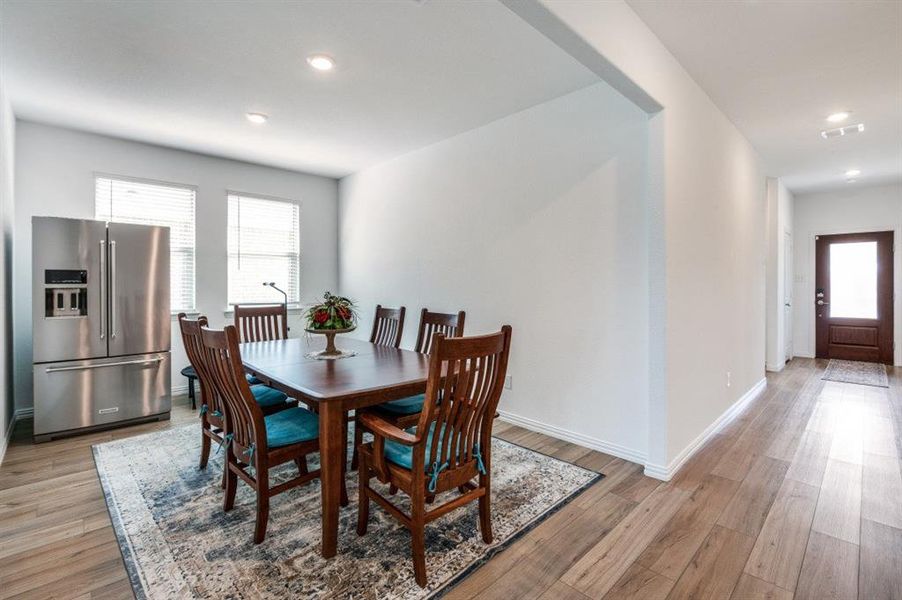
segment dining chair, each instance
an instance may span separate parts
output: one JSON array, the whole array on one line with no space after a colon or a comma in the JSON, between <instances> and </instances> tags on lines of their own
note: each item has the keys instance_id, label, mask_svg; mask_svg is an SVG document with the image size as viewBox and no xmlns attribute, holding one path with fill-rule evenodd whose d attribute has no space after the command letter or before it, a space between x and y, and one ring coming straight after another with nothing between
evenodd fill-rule
<instances>
[{"instance_id":1,"label":"dining chair","mask_svg":"<svg viewBox=\"0 0 902 600\"><path fill-rule=\"evenodd\" d=\"M295 407L265 416L255 400L245 376L240 354L237 328L227 325L222 332L203 327L201 331L205 361L217 392L223 400L225 411L225 492L222 509L229 511L233 509L239 477L256 492L256 522L253 540L255 544L261 543L265 537L269 516L270 498L320 476L319 470L308 471L306 456L319 451L318 416L302 407ZM293 460L299 471L298 476L270 487L270 469Z\"/></svg>"},{"instance_id":2,"label":"dining chair","mask_svg":"<svg viewBox=\"0 0 902 600\"><path fill-rule=\"evenodd\" d=\"M234 325L238 331L240 342L251 342L287 339L289 329L287 323L287 303L268 305L246 305L234 304ZM259 379L254 375L248 374L247 378L251 384L268 383Z\"/></svg>"},{"instance_id":3,"label":"dining chair","mask_svg":"<svg viewBox=\"0 0 902 600\"><path fill-rule=\"evenodd\" d=\"M188 319L186 313L179 313L178 318L182 339L188 360L200 381L200 398L201 406L199 415L201 423L202 442L199 468L203 469L207 466L212 442L222 443L224 424L224 411L219 397L215 394L211 379L203 364L203 348L201 340L201 328L207 326L208 322L206 316L200 316L196 320Z\"/></svg>"},{"instance_id":4,"label":"dining chair","mask_svg":"<svg viewBox=\"0 0 902 600\"><path fill-rule=\"evenodd\" d=\"M403 305L398 309L389 308L385 308L378 304L376 308L370 342L377 345L399 348L402 336L406 309Z\"/></svg>"},{"instance_id":5,"label":"dining chair","mask_svg":"<svg viewBox=\"0 0 902 600\"><path fill-rule=\"evenodd\" d=\"M204 470L208 461L212 442L223 443L224 411L221 398L217 395L215 386L204 361L204 355L201 337L201 329L209 324L206 316L199 316L196 320L187 318L186 313L178 313L178 320L186 355L200 382L200 390L201 406L199 415L201 422L202 438L201 455L199 467ZM296 402L289 400L286 394L264 385L253 385L250 389L256 403L265 414L272 414L296 405Z\"/></svg>"},{"instance_id":6,"label":"dining chair","mask_svg":"<svg viewBox=\"0 0 902 600\"><path fill-rule=\"evenodd\" d=\"M411 532L415 580L423 588L427 582L425 560L425 525L455 509L479 499L479 525L484 543L492 543L491 510L491 438L495 411L501 395L507 367L512 329L506 324L498 333L471 337L449 338L439 332L432 337L425 402L416 426L404 430L373 412L364 412L359 418L374 437L373 441L360 447L359 499L357 533L362 536L367 532L370 500L374 500ZM369 485L373 474L381 482L402 490L410 496L410 514L405 514L402 509ZM456 488L460 495L426 511L427 499Z\"/></svg>"},{"instance_id":7,"label":"dining chair","mask_svg":"<svg viewBox=\"0 0 902 600\"><path fill-rule=\"evenodd\" d=\"M422 354L429 354L432 337L435 333L441 333L448 337L463 337L466 312L461 310L456 314L431 312L426 308L422 308L415 347L415 351ZM384 403L375 407L364 409L358 412L376 411L386 420L402 428L408 427L416 423L417 416L422 410L424 398L423 393L408 397ZM363 434L366 426L355 415L354 444L351 467L356 470L358 463L357 447L363 442Z\"/></svg>"}]
</instances>

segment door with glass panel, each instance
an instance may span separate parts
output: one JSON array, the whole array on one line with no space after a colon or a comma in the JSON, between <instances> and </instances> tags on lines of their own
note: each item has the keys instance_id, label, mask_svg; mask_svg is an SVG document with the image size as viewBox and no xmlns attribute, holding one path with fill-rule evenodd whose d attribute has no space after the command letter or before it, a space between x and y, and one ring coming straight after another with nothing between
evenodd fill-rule
<instances>
[{"instance_id":1,"label":"door with glass panel","mask_svg":"<svg viewBox=\"0 0 902 600\"><path fill-rule=\"evenodd\" d=\"M878 362L893 364L893 232L878 232L816 236L816 280L815 285L816 357Z\"/></svg>"}]
</instances>

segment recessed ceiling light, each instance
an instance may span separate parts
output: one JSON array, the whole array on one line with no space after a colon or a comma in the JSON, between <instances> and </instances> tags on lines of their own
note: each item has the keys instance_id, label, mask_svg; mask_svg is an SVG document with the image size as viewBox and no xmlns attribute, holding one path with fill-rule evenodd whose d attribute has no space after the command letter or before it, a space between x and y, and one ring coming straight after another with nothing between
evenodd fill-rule
<instances>
[{"instance_id":1,"label":"recessed ceiling light","mask_svg":"<svg viewBox=\"0 0 902 600\"><path fill-rule=\"evenodd\" d=\"M265 123L268 119L268 115L260 113L246 112L246 118L251 122L257 124L261 124Z\"/></svg>"},{"instance_id":2,"label":"recessed ceiling light","mask_svg":"<svg viewBox=\"0 0 902 600\"><path fill-rule=\"evenodd\" d=\"M845 120L849 117L851 113L846 111L843 111L835 113L829 115L826 120L832 123L836 123L841 122Z\"/></svg>"},{"instance_id":3,"label":"recessed ceiling light","mask_svg":"<svg viewBox=\"0 0 902 600\"><path fill-rule=\"evenodd\" d=\"M307 60L308 64L315 69L321 71L328 71L333 69L335 65L334 59L327 55L321 54L316 54L308 57Z\"/></svg>"},{"instance_id":4,"label":"recessed ceiling light","mask_svg":"<svg viewBox=\"0 0 902 600\"><path fill-rule=\"evenodd\" d=\"M845 175L850 178L853 178L859 175L860 175L861 171L858 169L850 169L845 172Z\"/></svg>"}]
</instances>

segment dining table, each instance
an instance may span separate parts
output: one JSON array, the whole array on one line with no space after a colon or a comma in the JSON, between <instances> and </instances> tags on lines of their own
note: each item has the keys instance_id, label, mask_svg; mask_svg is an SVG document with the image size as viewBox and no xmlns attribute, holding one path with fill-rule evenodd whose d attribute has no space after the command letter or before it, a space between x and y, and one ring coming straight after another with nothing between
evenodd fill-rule
<instances>
[{"instance_id":1,"label":"dining table","mask_svg":"<svg viewBox=\"0 0 902 600\"><path fill-rule=\"evenodd\" d=\"M316 359L311 354L324 349L326 343L322 336L309 336L298 338L242 343L240 349L245 369L266 385L278 389L318 413L319 425L322 513L321 553L325 558L336 555L342 479L346 476L348 439L348 415L350 411L422 393L426 388L428 357L417 352L378 345L365 341L342 337L335 341L338 347L353 355L338 359Z\"/></svg>"}]
</instances>

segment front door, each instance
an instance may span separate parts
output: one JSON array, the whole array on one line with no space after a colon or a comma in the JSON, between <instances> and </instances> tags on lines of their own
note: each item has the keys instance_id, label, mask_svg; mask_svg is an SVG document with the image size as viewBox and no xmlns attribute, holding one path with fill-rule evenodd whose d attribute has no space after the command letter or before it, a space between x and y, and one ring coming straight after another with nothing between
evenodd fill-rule
<instances>
[{"instance_id":1,"label":"front door","mask_svg":"<svg viewBox=\"0 0 902 600\"><path fill-rule=\"evenodd\" d=\"M816 339L816 357L830 358L877 362L893 364L893 231L855 234L825 235L816 237L816 280L815 291Z\"/></svg>"}]
</instances>

